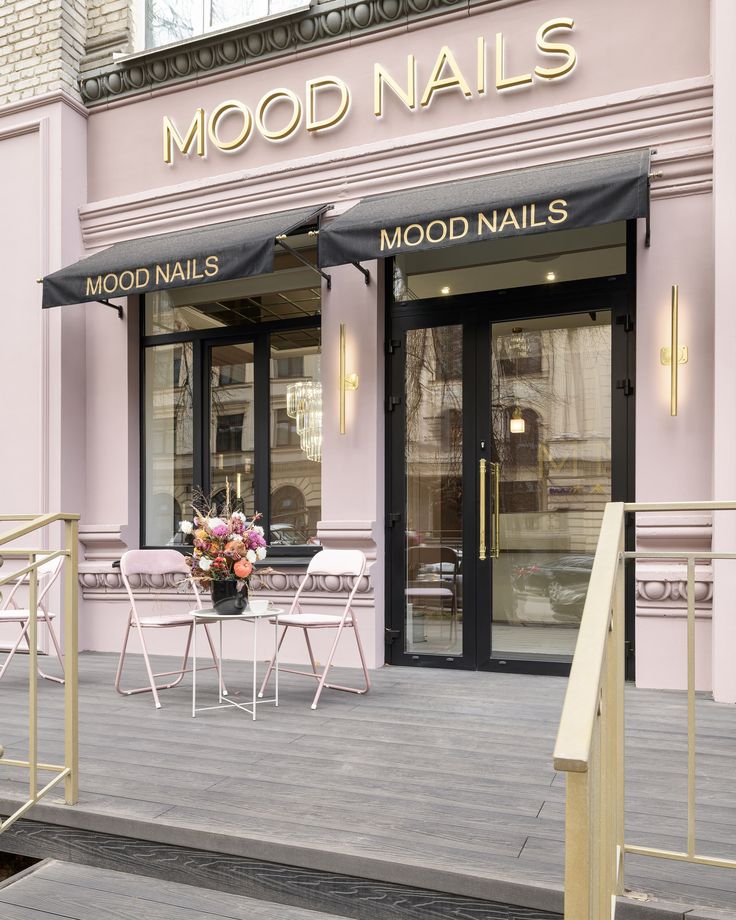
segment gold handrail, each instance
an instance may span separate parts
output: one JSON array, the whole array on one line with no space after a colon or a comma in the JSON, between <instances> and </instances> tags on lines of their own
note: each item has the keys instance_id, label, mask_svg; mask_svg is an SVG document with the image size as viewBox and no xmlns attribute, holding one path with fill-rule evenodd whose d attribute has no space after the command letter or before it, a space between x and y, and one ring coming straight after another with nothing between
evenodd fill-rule
<instances>
[{"instance_id":1,"label":"gold handrail","mask_svg":"<svg viewBox=\"0 0 736 920\"><path fill-rule=\"evenodd\" d=\"M0 579L0 586L29 574L29 619L28 632L29 654L29 760L6 759L0 747L0 766L26 767L29 771L29 799L12 814L0 823L0 833L6 830L32 808L42 797L63 780L65 785L65 800L68 805L76 804L78 796L78 528L79 515L58 513L42 515L0 515L0 521L28 522L0 536L0 547L57 522L64 524L64 549L56 551L32 548L0 549L0 558L28 558L28 565ZM64 677L65 741L64 764L39 763L37 747L38 725L37 663L38 591L38 568L59 556L64 558ZM42 788L38 788L38 771L56 773Z\"/></svg>"},{"instance_id":2,"label":"gold handrail","mask_svg":"<svg viewBox=\"0 0 736 920\"><path fill-rule=\"evenodd\" d=\"M696 784L695 731L695 560L736 559L736 553L663 551L625 551L624 522L627 512L736 511L736 502L689 502L685 503L612 503L606 504L554 751L554 769L566 773L565 864L565 920L610 920L615 917L616 897L623 893L624 855L633 854L682 861L697 865L736 869L736 861L696 854L695 795ZM688 753L687 851L681 852L627 844L624 834L624 560L642 558L679 558L687 561L687 647Z\"/></svg>"}]
</instances>

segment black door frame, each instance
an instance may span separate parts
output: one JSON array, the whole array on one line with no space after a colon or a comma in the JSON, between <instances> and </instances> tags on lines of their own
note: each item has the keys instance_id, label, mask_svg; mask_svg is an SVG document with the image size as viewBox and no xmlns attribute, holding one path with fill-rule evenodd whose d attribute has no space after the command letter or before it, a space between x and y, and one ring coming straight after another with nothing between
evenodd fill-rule
<instances>
[{"instance_id":1,"label":"black door frame","mask_svg":"<svg viewBox=\"0 0 736 920\"><path fill-rule=\"evenodd\" d=\"M475 381L489 377L489 342L486 334L493 322L505 322L595 310L595 300L600 300L597 310L610 310L612 323L612 501L634 500L635 420L634 416L635 344L633 332L635 312L635 273L634 227L630 224L627 236L627 275L466 295L447 296L387 305L386 536L386 661L391 664L563 675L569 673L569 661L550 659L504 659L480 657L481 649L490 649L490 621L479 617L465 618L462 656L423 655L403 652L405 547L404 532L405 487L403 377L406 330L462 323L465 353L474 357L463 366L463 511L477 508L477 461L482 455L491 460L491 451L479 452L481 438L490 449L490 404L489 387L478 387ZM474 559L473 572L466 568L463 573L463 606L466 611L490 608L490 559L483 562ZM627 677L633 677L634 610L633 593L627 589L626 624L627 650ZM463 513L463 543L469 548L477 544L477 514Z\"/></svg>"}]
</instances>

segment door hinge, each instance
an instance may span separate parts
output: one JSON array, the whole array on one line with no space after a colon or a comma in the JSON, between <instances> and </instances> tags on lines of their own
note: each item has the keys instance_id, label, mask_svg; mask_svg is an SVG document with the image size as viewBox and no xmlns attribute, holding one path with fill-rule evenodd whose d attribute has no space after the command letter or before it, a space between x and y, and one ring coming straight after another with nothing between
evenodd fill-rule
<instances>
[{"instance_id":1,"label":"door hinge","mask_svg":"<svg viewBox=\"0 0 736 920\"><path fill-rule=\"evenodd\" d=\"M395 512L388 514L388 526L392 527L396 524L401 520L401 513Z\"/></svg>"},{"instance_id":2,"label":"door hinge","mask_svg":"<svg viewBox=\"0 0 736 920\"><path fill-rule=\"evenodd\" d=\"M633 331L635 324L633 315L631 313L627 313L627 314L617 317L616 321L618 325L623 325L625 333L629 333Z\"/></svg>"},{"instance_id":3,"label":"door hinge","mask_svg":"<svg viewBox=\"0 0 736 920\"><path fill-rule=\"evenodd\" d=\"M624 641L624 656L626 661L631 661L634 657L634 651L632 642L629 640Z\"/></svg>"},{"instance_id":4,"label":"door hinge","mask_svg":"<svg viewBox=\"0 0 736 920\"><path fill-rule=\"evenodd\" d=\"M401 348L401 340L397 339L389 339L386 344L386 352L389 354L394 354L394 352Z\"/></svg>"},{"instance_id":5,"label":"door hinge","mask_svg":"<svg viewBox=\"0 0 736 920\"><path fill-rule=\"evenodd\" d=\"M397 629L392 629L387 627L385 630L385 644L390 645L397 639L402 635L402 631Z\"/></svg>"},{"instance_id":6,"label":"door hinge","mask_svg":"<svg viewBox=\"0 0 736 920\"><path fill-rule=\"evenodd\" d=\"M630 378L616 380L616 389L623 390L624 396L629 397L634 393L634 387L632 382Z\"/></svg>"},{"instance_id":7,"label":"door hinge","mask_svg":"<svg viewBox=\"0 0 736 920\"><path fill-rule=\"evenodd\" d=\"M386 406L388 412L392 412L397 406L401 404L401 397L393 396L388 396Z\"/></svg>"}]
</instances>

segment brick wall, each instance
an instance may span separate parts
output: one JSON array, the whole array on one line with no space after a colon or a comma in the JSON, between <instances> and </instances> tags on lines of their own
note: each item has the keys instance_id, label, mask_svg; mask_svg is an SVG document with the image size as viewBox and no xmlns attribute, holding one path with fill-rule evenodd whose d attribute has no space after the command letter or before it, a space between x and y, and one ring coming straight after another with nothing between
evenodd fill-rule
<instances>
[{"instance_id":1,"label":"brick wall","mask_svg":"<svg viewBox=\"0 0 736 920\"><path fill-rule=\"evenodd\" d=\"M79 59L83 53L86 33L86 12L84 0L49 0L42 2L35 0L6 0L0 6L0 105L64 87L76 96Z\"/></svg>"},{"instance_id":2,"label":"brick wall","mask_svg":"<svg viewBox=\"0 0 736 920\"><path fill-rule=\"evenodd\" d=\"M134 21L133 8L135 0L87 0L87 53L82 62L82 70L87 70L109 61L113 52L129 52L133 50L133 39Z\"/></svg>"},{"instance_id":3,"label":"brick wall","mask_svg":"<svg viewBox=\"0 0 736 920\"><path fill-rule=\"evenodd\" d=\"M133 0L11 0L0 0L0 105L63 88L75 97L79 97L77 83L80 69L93 67L109 60L113 51L130 51L132 47Z\"/></svg>"}]
</instances>

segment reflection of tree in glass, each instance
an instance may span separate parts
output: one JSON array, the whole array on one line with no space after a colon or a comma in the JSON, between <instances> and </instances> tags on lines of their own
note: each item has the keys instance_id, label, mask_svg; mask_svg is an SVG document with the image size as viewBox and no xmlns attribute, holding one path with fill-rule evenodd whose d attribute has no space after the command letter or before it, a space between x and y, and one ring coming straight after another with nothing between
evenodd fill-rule
<instances>
[{"instance_id":1,"label":"reflection of tree in glass","mask_svg":"<svg viewBox=\"0 0 736 920\"><path fill-rule=\"evenodd\" d=\"M147 39L146 43L148 47L160 45L185 39L193 36L195 32L191 4L187 5L189 9L182 9L185 5L174 0L149 0L146 4L146 27Z\"/></svg>"}]
</instances>

